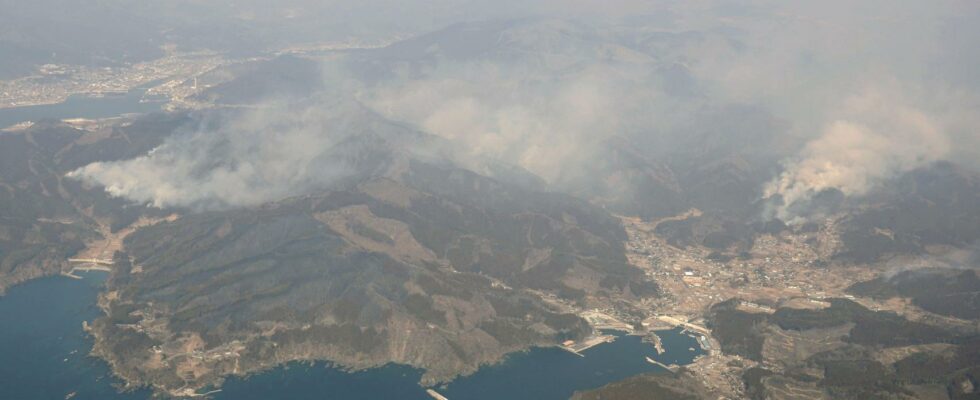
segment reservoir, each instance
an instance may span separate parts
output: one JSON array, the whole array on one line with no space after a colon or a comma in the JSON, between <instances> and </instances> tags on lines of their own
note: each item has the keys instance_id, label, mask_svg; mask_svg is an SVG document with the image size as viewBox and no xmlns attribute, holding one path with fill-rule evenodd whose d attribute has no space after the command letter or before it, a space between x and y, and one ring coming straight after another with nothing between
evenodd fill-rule
<instances>
[{"instance_id":1,"label":"reservoir","mask_svg":"<svg viewBox=\"0 0 980 400\"><path fill-rule=\"evenodd\" d=\"M64 399L69 393L75 393L74 399L99 399L114 400L149 399L149 391L118 393L112 384L118 384L103 361L88 356L92 343L82 329L82 322L96 319L102 313L95 304L106 273L90 272L80 280L59 276L38 279L10 288L5 296L0 297L0 399ZM663 371L661 367L645 362L646 355L665 364L686 364L702 353L694 338L676 329L658 332L666 351L659 355L651 344L642 342L638 336L621 336L614 342L599 345L583 352L584 358L556 348L538 348L512 355L500 364L483 368L471 376L460 378L436 390L450 399L567 399L574 391L595 388L639 373ZM410 399L431 400L419 383L422 372L409 367L394 365L352 373L333 368L324 363L294 363L248 377L229 379L213 399Z\"/></svg>"}]
</instances>

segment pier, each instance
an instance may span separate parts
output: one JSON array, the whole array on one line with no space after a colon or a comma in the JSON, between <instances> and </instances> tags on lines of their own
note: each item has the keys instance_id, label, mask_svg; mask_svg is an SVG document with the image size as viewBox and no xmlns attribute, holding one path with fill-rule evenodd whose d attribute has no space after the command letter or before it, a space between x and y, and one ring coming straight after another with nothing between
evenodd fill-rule
<instances>
[{"instance_id":1,"label":"pier","mask_svg":"<svg viewBox=\"0 0 980 400\"><path fill-rule=\"evenodd\" d=\"M581 357L585 357L585 355L577 351L570 347L566 346L559 346L560 348L573 354Z\"/></svg>"},{"instance_id":2,"label":"pier","mask_svg":"<svg viewBox=\"0 0 980 400\"><path fill-rule=\"evenodd\" d=\"M429 394L433 399L438 400L449 400L448 398L442 395L436 391L430 388L426 390L427 394Z\"/></svg>"},{"instance_id":3,"label":"pier","mask_svg":"<svg viewBox=\"0 0 980 400\"><path fill-rule=\"evenodd\" d=\"M658 354L662 354L666 351L665 350L663 346L661 338L655 333L654 332L650 332L649 337L655 348Z\"/></svg>"},{"instance_id":4,"label":"pier","mask_svg":"<svg viewBox=\"0 0 980 400\"><path fill-rule=\"evenodd\" d=\"M616 340L616 336L612 335L599 335L597 336L591 336L585 339L580 342L568 341L562 344L560 347L565 350L577 355L584 357L585 356L581 352L603 343L609 343Z\"/></svg>"},{"instance_id":5,"label":"pier","mask_svg":"<svg viewBox=\"0 0 980 400\"><path fill-rule=\"evenodd\" d=\"M649 357L645 357L645 360L649 363L662 367L673 373L675 373L679 370L679 366L673 364L669 365L664 364L660 362Z\"/></svg>"},{"instance_id":6,"label":"pier","mask_svg":"<svg viewBox=\"0 0 980 400\"><path fill-rule=\"evenodd\" d=\"M712 349L710 342L707 337L708 336L702 335L697 335L697 340L700 346L706 353L710 353Z\"/></svg>"}]
</instances>

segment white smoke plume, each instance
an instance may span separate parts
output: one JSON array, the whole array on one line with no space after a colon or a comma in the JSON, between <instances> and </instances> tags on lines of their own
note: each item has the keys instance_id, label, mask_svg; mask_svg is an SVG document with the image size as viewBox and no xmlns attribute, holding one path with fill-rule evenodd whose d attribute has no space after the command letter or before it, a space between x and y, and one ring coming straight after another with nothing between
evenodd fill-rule
<instances>
[{"instance_id":1,"label":"white smoke plume","mask_svg":"<svg viewBox=\"0 0 980 400\"><path fill-rule=\"evenodd\" d=\"M980 243L975 243L959 248L947 248L922 255L912 255L893 258L886 263L883 277L890 279L904 272L933 269L980 270Z\"/></svg>"},{"instance_id":2,"label":"white smoke plume","mask_svg":"<svg viewBox=\"0 0 980 400\"><path fill-rule=\"evenodd\" d=\"M952 144L943 124L921 110L902 103L899 95L869 89L844 101L840 118L828 123L820 136L807 143L800 154L788 161L782 174L765 187L765 197L781 195L784 205L777 210L775 216L787 220L795 217L789 210L790 206L826 189L836 189L848 196L862 196L884 180L944 158L950 154Z\"/></svg>"},{"instance_id":3,"label":"white smoke plume","mask_svg":"<svg viewBox=\"0 0 980 400\"><path fill-rule=\"evenodd\" d=\"M363 64L380 72L351 71L343 60L363 53L333 54L326 74L330 95L351 96L387 118L458 143L463 163L481 173L478 159L491 158L519 165L555 184L589 172L596 163L596 149L611 138L623 138L638 154L660 163L697 153L707 140L741 151L755 145L766 163L785 158L783 171L765 187L754 188L761 195L781 195L787 205L799 202L824 189L834 188L850 196L861 196L889 178L940 159L970 160L980 166L978 79L973 68L962 67L959 59L980 59L967 37L980 37L970 15L980 16L973 3L956 1L898 3L880 0L857 3L841 0L802 3L761 0L742 5L726 1L586 2L505 2L473 2L472 13L445 22L537 15L566 17L554 8L570 11L578 20L524 19L483 36L454 37L480 29L479 22L463 31L441 31L404 46L378 50L379 57ZM181 133L147 156L128 161L90 164L71 175L106 187L111 194L154 205L211 208L253 205L317 188L344 174L343 167L310 164L340 136L357 133L359 127L343 123L336 102L316 101L298 109L276 104L249 113L216 131ZM736 111L714 119L712 110L761 110L758 124L743 124L749 117ZM795 218L784 206L774 212L785 220Z\"/></svg>"},{"instance_id":4,"label":"white smoke plume","mask_svg":"<svg viewBox=\"0 0 980 400\"><path fill-rule=\"evenodd\" d=\"M622 72L601 65L558 78L536 76L528 77L507 66L485 66L463 65L432 78L413 80L392 84L363 94L362 99L383 115L394 120L407 122L425 131L459 143L463 161L490 158L519 165L550 182L561 180L577 166L589 159L596 146L603 140L626 131L639 120L651 118L653 112L630 114L651 103L639 97L641 88L649 88L649 80L632 80L637 83L633 88L627 86ZM650 90L644 96L653 96L657 93Z\"/></svg>"},{"instance_id":5,"label":"white smoke plume","mask_svg":"<svg viewBox=\"0 0 980 400\"><path fill-rule=\"evenodd\" d=\"M324 185L346 174L343 164L327 164L316 162L318 156L336 140L351 130L351 126L335 113L344 106L338 102L296 108L288 103L268 104L243 113L225 122L215 131L204 129L175 134L148 154L131 160L93 163L72 172L68 176L102 186L112 195L157 207L186 207L203 210L255 205L301 193L313 186Z\"/></svg>"}]
</instances>

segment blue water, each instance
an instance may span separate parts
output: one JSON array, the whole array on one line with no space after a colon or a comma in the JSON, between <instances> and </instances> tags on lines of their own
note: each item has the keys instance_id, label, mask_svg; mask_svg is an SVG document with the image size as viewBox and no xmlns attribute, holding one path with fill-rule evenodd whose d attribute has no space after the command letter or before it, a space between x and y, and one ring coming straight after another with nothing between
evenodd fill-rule
<instances>
[{"instance_id":1,"label":"blue water","mask_svg":"<svg viewBox=\"0 0 980 400\"><path fill-rule=\"evenodd\" d=\"M118 382L112 378L106 364L87 355L91 348L91 341L82 330L82 321L90 321L101 315L94 303L106 275L94 272L79 280L59 276L35 280L12 288L0 300L0 399L64 399L69 392L77 392L75 399L148 399L149 391L119 394L111 384ZM696 340L677 329L658 332L667 351L657 356L654 347L635 336L621 336L614 342L599 345L584 352L582 357L554 348L540 348L510 356L501 364L484 368L473 374L436 389L450 399L533 399L538 400L567 399L574 391L593 388L637 374L663 370L643 359L646 355L664 363L688 364L701 353ZM422 372L409 367L393 365L349 374L322 363L291 364L245 378L230 378L214 398L239 400L260 399L336 399L353 400L382 399L431 400L418 383Z\"/></svg>"},{"instance_id":2,"label":"blue water","mask_svg":"<svg viewBox=\"0 0 980 400\"><path fill-rule=\"evenodd\" d=\"M94 272L84 275L86 279L78 280L60 276L35 280L9 289L6 295L0 298L0 399L8 400L31 399L64 399L69 392L77 392L76 399L146 399L149 392L121 394L112 386L113 381L107 364L88 355L93 343L82 330L82 322L94 320L102 313L95 304L98 292L105 277L105 273Z\"/></svg>"},{"instance_id":3,"label":"blue water","mask_svg":"<svg viewBox=\"0 0 980 400\"><path fill-rule=\"evenodd\" d=\"M591 389L638 374L665 370L661 367L651 364L644 359L648 356L666 364L688 364L701 353L695 339L676 330L658 332L666 351L658 356L656 350L650 343L643 343L640 336L621 336L614 342L599 345L584 352L584 358L556 348L541 348L509 357L503 364L483 368L472 376L456 380L439 392L451 399L511 399L515 400L550 399L567 399L577 390Z\"/></svg>"},{"instance_id":4,"label":"blue water","mask_svg":"<svg viewBox=\"0 0 980 400\"><path fill-rule=\"evenodd\" d=\"M108 95L104 97L94 97L83 95L72 95L62 103L8 108L0 108L0 129L25 121L38 121L42 119L52 119L87 118L92 119L114 117L124 114L133 113L147 113L161 110L163 101L159 99L141 102L144 97L145 89L135 89L124 95Z\"/></svg>"},{"instance_id":5,"label":"blue water","mask_svg":"<svg viewBox=\"0 0 980 400\"><path fill-rule=\"evenodd\" d=\"M124 400L150 398L149 390L119 394L113 384L118 384L103 361L87 356L93 343L82 330L82 321L91 321L102 313L95 305L105 274L94 272L79 280L59 276L34 280L12 288L0 300L0 400L41 399L64 399L68 393L76 392L74 399ZM667 353L658 356L652 346L641 342L639 337L623 336L614 342L600 345L584 352L585 358L554 348L538 349L510 356L501 364L483 368L472 376L461 378L437 390L453 400L466 399L567 399L575 390L590 389L640 373L663 370L643 360L646 355L665 363L687 364L700 353L695 340L677 330L660 332ZM393 365L355 373L347 373L322 363L309 364L293 363L249 377L229 379L214 398L232 400L302 399L335 400L384 399L431 400L419 384L422 372L409 367ZM136 89L125 95L100 98L74 96L59 104L0 109L0 128L27 120L112 117L127 113L143 113L160 110L161 102L142 102L144 89Z\"/></svg>"},{"instance_id":6,"label":"blue water","mask_svg":"<svg viewBox=\"0 0 980 400\"><path fill-rule=\"evenodd\" d=\"M648 363L644 357L648 356L666 364L687 364L702 353L695 339L675 329L658 332L666 350L664 354L658 356L654 347L637 336L620 336L615 342L603 344L585 351L584 358L556 348L539 348L510 356L501 364L483 368L471 376L460 378L445 386L436 388L438 392L453 400L461 399L470 400L526 399L530 400L567 399L577 390L591 389L641 373L663 371L661 367ZM350 374L319 364L309 365L294 363L287 367L279 368L244 379L229 380L215 398L255 400L274 398L301 399L385 399L432 400L418 384L422 372L405 366L391 366Z\"/></svg>"}]
</instances>

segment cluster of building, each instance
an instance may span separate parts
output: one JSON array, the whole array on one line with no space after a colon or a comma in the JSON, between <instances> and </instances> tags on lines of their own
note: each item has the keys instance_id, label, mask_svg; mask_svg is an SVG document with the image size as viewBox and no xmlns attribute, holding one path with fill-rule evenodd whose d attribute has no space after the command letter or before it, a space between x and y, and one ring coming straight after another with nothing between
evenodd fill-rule
<instances>
[{"instance_id":1,"label":"cluster of building","mask_svg":"<svg viewBox=\"0 0 980 400\"><path fill-rule=\"evenodd\" d=\"M76 94L102 95L124 93L141 86L157 84L147 93L168 96L171 90L182 86L185 81L228 62L218 54L200 52L173 54L151 61L115 67L95 67L72 65L49 64L40 66L35 74L22 78L0 82L0 108L59 103Z\"/></svg>"},{"instance_id":2,"label":"cluster of building","mask_svg":"<svg viewBox=\"0 0 980 400\"><path fill-rule=\"evenodd\" d=\"M812 232L800 233L784 232L778 235L759 235L748 253L723 261L710 256L713 250L697 246L680 248L669 245L653 233L655 224L637 220L629 219L624 221L630 239L627 245L627 255L632 263L644 269L648 277L655 280L667 294L667 299L661 304L660 311L697 317L707 311L711 305L734 297L769 305L781 299L800 298L821 299L828 296L845 297L844 289L856 281L874 274L870 271L863 271L841 266L826 267L821 260L829 258L828 252L839 244L830 221L824 228Z\"/></svg>"},{"instance_id":3,"label":"cluster of building","mask_svg":"<svg viewBox=\"0 0 980 400\"><path fill-rule=\"evenodd\" d=\"M748 251L732 257L713 257L714 250L699 246L675 247L655 235L656 223L629 218L623 218L630 241L626 244L627 256L632 264L644 269L647 277L657 282L665 296L649 306L654 315L643 321L644 326L681 326L694 333L706 355L687 367L710 388L737 397L742 396L743 387L740 371L753 365L753 361L715 351L720 345L703 324L704 318L715 304L733 299L740 299L738 307L750 312L772 313L781 305L818 308L830 305L822 300L831 297L849 297L844 290L852 284L873 277L875 271L825 263L838 250L840 243L833 221L827 221L823 226L804 232L783 232L777 235L760 234Z\"/></svg>"}]
</instances>

